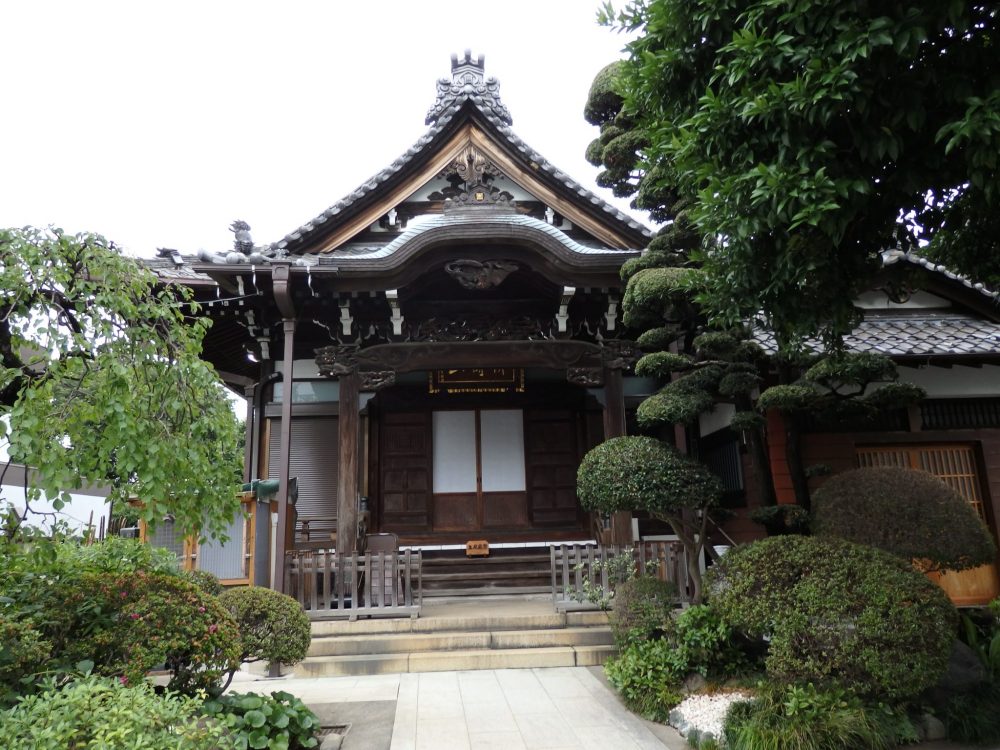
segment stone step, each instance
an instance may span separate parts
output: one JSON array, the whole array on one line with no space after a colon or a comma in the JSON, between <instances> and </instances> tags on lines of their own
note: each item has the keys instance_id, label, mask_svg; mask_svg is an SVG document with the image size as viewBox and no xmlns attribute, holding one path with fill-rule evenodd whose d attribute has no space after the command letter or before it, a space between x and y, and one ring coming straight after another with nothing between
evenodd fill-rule
<instances>
[{"instance_id":1,"label":"stone step","mask_svg":"<svg viewBox=\"0 0 1000 750\"><path fill-rule=\"evenodd\" d=\"M615 651L614 646L604 645L501 649L488 648L414 652L393 654L347 655L310 657L293 668L296 677L337 676L463 670L580 666L596 666L604 663Z\"/></svg>"},{"instance_id":2,"label":"stone step","mask_svg":"<svg viewBox=\"0 0 1000 750\"><path fill-rule=\"evenodd\" d=\"M422 616L418 618L376 618L351 621L339 619L323 620L312 620L311 627L313 639L326 636L353 636L380 633L423 633L468 631L543 630L569 627L608 626L608 613L599 611L589 611L558 613L551 611L543 613L521 614L467 614L459 616ZM431 613L435 607L427 605L424 612ZM496 607L502 609L502 603Z\"/></svg>"},{"instance_id":3,"label":"stone step","mask_svg":"<svg viewBox=\"0 0 1000 750\"><path fill-rule=\"evenodd\" d=\"M500 594L532 595L549 593L550 589L548 585L544 586L538 585L533 586L515 585L518 583L512 581L511 585L497 584L487 586L481 585L469 588L437 588L425 587L423 594L425 600L431 600L442 597L461 597L473 599L479 597L494 596Z\"/></svg>"},{"instance_id":4,"label":"stone step","mask_svg":"<svg viewBox=\"0 0 1000 750\"><path fill-rule=\"evenodd\" d=\"M562 646L587 646L610 645L612 641L610 630L605 627L565 627L549 630L533 629L525 630L481 631L449 631L434 633L402 633L351 635L315 638L312 642L309 651L309 657L344 655L386 654L488 649L523 649Z\"/></svg>"}]
</instances>

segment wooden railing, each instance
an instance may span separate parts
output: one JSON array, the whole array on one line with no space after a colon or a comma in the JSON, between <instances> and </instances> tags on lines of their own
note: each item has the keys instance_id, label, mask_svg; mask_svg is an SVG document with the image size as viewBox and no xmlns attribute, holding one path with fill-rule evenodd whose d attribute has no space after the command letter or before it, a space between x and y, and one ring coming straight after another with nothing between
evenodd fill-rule
<instances>
[{"instance_id":1,"label":"wooden railing","mask_svg":"<svg viewBox=\"0 0 1000 750\"><path fill-rule=\"evenodd\" d=\"M354 620L361 616L403 616L418 617L422 604L422 591L421 552L408 550L395 553L374 553L343 555L331 549L319 550L292 550L287 553L285 568L285 593L296 599L311 618L345 618Z\"/></svg>"},{"instance_id":2,"label":"wooden railing","mask_svg":"<svg viewBox=\"0 0 1000 750\"><path fill-rule=\"evenodd\" d=\"M678 591L678 603L690 602L690 588L683 547L679 542L659 541L655 542L637 542L631 547L608 547L591 544L551 545L550 551L552 601L557 611L600 608L601 604L592 600L596 598L613 605L613 589L632 572L650 575L675 584Z\"/></svg>"}]
</instances>

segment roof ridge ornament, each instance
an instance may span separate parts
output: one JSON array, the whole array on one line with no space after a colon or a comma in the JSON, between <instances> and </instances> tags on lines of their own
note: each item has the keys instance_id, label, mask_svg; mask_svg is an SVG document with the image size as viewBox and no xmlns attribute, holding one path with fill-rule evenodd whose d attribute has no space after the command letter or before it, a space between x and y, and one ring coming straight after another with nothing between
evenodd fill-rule
<instances>
[{"instance_id":1,"label":"roof ridge ornament","mask_svg":"<svg viewBox=\"0 0 1000 750\"><path fill-rule=\"evenodd\" d=\"M499 81L494 77L485 78L484 69L484 55L480 54L475 61L472 57L471 50L466 49L462 60L455 53L451 57L452 78L441 77L437 82L437 96L434 104L429 110L424 124L431 125L448 109L467 100L471 100L476 106L509 125L513 122L509 112L499 99Z\"/></svg>"}]
</instances>

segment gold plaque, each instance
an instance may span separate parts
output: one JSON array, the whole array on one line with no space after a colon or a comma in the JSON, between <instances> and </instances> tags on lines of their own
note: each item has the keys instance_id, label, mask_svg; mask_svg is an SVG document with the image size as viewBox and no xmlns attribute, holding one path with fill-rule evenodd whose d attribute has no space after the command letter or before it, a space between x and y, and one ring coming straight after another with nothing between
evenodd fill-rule
<instances>
[{"instance_id":1,"label":"gold plaque","mask_svg":"<svg viewBox=\"0 0 1000 750\"><path fill-rule=\"evenodd\" d=\"M444 392L449 394L466 393L522 393L525 389L524 368L460 368L454 369L433 370L429 374L429 392L435 394Z\"/></svg>"}]
</instances>

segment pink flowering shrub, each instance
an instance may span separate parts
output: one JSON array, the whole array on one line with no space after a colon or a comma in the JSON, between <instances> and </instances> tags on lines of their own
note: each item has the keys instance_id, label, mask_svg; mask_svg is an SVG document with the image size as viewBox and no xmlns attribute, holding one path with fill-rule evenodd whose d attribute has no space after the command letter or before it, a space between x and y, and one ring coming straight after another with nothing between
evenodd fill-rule
<instances>
[{"instance_id":1,"label":"pink flowering shrub","mask_svg":"<svg viewBox=\"0 0 1000 750\"><path fill-rule=\"evenodd\" d=\"M179 577L142 572L126 574L90 573L81 575L65 594L65 606L72 619L72 637L64 640L66 661L73 663L82 660L94 661L96 673L121 677L124 684L137 684L151 670L162 667L171 673L168 689L190 695L202 688L210 693L218 692L221 677L239 667L240 641L238 628L231 615L212 597L193 584Z\"/></svg>"}]
</instances>

